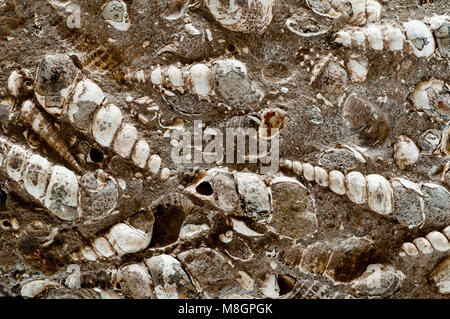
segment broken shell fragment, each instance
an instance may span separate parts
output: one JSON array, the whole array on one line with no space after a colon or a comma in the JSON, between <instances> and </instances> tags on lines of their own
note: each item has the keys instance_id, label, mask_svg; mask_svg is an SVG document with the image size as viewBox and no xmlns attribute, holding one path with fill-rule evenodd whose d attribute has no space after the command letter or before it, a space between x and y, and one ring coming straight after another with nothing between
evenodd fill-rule
<instances>
[{"instance_id":1,"label":"broken shell fragment","mask_svg":"<svg viewBox=\"0 0 450 319\"><path fill-rule=\"evenodd\" d=\"M429 116L434 119L445 121L450 120L450 87L442 80L431 78L430 80L418 82L410 96L410 98L415 108L419 111L423 111Z\"/></svg>"},{"instance_id":2,"label":"broken shell fragment","mask_svg":"<svg viewBox=\"0 0 450 319\"><path fill-rule=\"evenodd\" d=\"M364 58L360 56L356 55L353 54L349 59L347 66L349 70L350 76L351 81L355 83L361 83L365 81L368 73L368 61Z\"/></svg>"},{"instance_id":3,"label":"broken shell fragment","mask_svg":"<svg viewBox=\"0 0 450 319\"><path fill-rule=\"evenodd\" d=\"M335 10L332 6L329 0L306 0L307 5L310 7L313 12L319 15L335 19L340 17L341 13Z\"/></svg>"},{"instance_id":4,"label":"broken shell fragment","mask_svg":"<svg viewBox=\"0 0 450 319\"><path fill-rule=\"evenodd\" d=\"M155 296L159 299L194 299L197 295L197 291L191 280L179 261L173 257L169 255L162 254L145 260L145 263L149 270L153 279Z\"/></svg>"},{"instance_id":5,"label":"broken shell fragment","mask_svg":"<svg viewBox=\"0 0 450 319\"><path fill-rule=\"evenodd\" d=\"M152 231L146 232L142 231L124 223L120 223L113 226L105 236L109 242L117 252L119 256L131 253L135 253L147 247L151 241L152 235Z\"/></svg>"},{"instance_id":6,"label":"broken shell fragment","mask_svg":"<svg viewBox=\"0 0 450 319\"><path fill-rule=\"evenodd\" d=\"M431 154L436 150L438 146L440 141L440 137L441 133L437 130L433 129L431 129L426 131L419 137L418 144L419 148L425 153L427 154Z\"/></svg>"},{"instance_id":7,"label":"broken shell fragment","mask_svg":"<svg viewBox=\"0 0 450 319\"><path fill-rule=\"evenodd\" d=\"M366 0L332 0L331 3L334 9L338 12L342 13L342 17L349 23L353 25L361 26L366 24Z\"/></svg>"},{"instance_id":8,"label":"broken shell fragment","mask_svg":"<svg viewBox=\"0 0 450 319\"><path fill-rule=\"evenodd\" d=\"M71 171L64 167L56 165L53 169L47 189L44 204L51 212L59 218L68 221L74 220L78 215L77 209L78 197L78 191L79 187L76 175Z\"/></svg>"},{"instance_id":9,"label":"broken shell fragment","mask_svg":"<svg viewBox=\"0 0 450 319\"><path fill-rule=\"evenodd\" d=\"M398 167L403 170L411 166L416 163L419 157L419 149L415 144L408 136L400 135L397 140L394 146L394 158Z\"/></svg>"},{"instance_id":10,"label":"broken shell fragment","mask_svg":"<svg viewBox=\"0 0 450 319\"><path fill-rule=\"evenodd\" d=\"M438 26L434 26L430 24L434 34L436 38L437 45L439 49L439 51L442 57L446 58L450 58L450 18L447 16L439 16L443 18Z\"/></svg>"},{"instance_id":11,"label":"broken shell fragment","mask_svg":"<svg viewBox=\"0 0 450 319\"><path fill-rule=\"evenodd\" d=\"M272 8L276 0L244 0L239 2L232 0L220 1L222 0L204 0L205 4L211 14L223 27L232 31L261 34L267 29L272 19Z\"/></svg>"},{"instance_id":12,"label":"broken shell fragment","mask_svg":"<svg viewBox=\"0 0 450 319\"><path fill-rule=\"evenodd\" d=\"M327 19L320 19L315 16L309 11L305 9L299 9L302 11L296 13L292 16L286 20L285 25L287 29L293 33L298 35L302 37L313 37L325 34L331 29L332 23Z\"/></svg>"},{"instance_id":13,"label":"broken shell fragment","mask_svg":"<svg viewBox=\"0 0 450 319\"><path fill-rule=\"evenodd\" d=\"M417 20L413 20L408 22L403 23L405 29L406 37L414 54L418 57L428 57L435 52L435 43L433 35L430 30L422 21Z\"/></svg>"},{"instance_id":14,"label":"broken shell fragment","mask_svg":"<svg viewBox=\"0 0 450 319\"><path fill-rule=\"evenodd\" d=\"M435 282L436 286L441 294L450 294L450 257L447 257L433 270L430 276L433 280Z\"/></svg>"},{"instance_id":15,"label":"broken shell fragment","mask_svg":"<svg viewBox=\"0 0 450 319\"><path fill-rule=\"evenodd\" d=\"M130 20L128 15L127 6L125 2L121 0L112 0L103 5L102 10L102 15L105 21L116 29L120 31L126 31L130 28L131 24Z\"/></svg>"},{"instance_id":16,"label":"broken shell fragment","mask_svg":"<svg viewBox=\"0 0 450 319\"><path fill-rule=\"evenodd\" d=\"M215 88L216 92L224 101L232 106L238 106L256 104L262 101L264 97L264 93L257 84L250 80L248 74L246 65L244 63L234 59L229 59L225 60L217 60L214 64L215 80L216 86Z\"/></svg>"},{"instance_id":17,"label":"broken shell fragment","mask_svg":"<svg viewBox=\"0 0 450 319\"><path fill-rule=\"evenodd\" d=\"M121 291L127 295L133 298L139 299L143 299L154 298L153 287L153 282L150 274L147 269L143 264L126 264L120 267L117 273L116 278L117 282L120 283Z\"/></svg>"},{"instance_id":18,"label":"broken shell fragment","mask_svg":"<svg viewBox=\"0 0 450 319\"><path fill-rule=\"evenodd\" d=\"M38 155L32 155L28 160L23 176L23 183L26 190L31 195L36 199L40 200L44 196L46 191L49 178L52 168L50 163L44 158Z\"/></svg>"},{"instance_id":19,"label":"broken shell fragment","mask_svg":"<svg viewBox=\"0 0 450 319\"><path fill-rule=\"evenodd\" d=\"M26 283L22 285L21 290L20 292L23 297L29 298L33 298L39 295L49 289L60 288L62 288L62 285L56 282L46 279L40 279L36 280L33 280Z\"/></svg>"},{"instance_id":20,"label":"broken shell fragment","mask_svg":"<svg viewBox=\"0 0 450 319\"><path fill-rule=\"evenodd\" d=\"M28 154L21 146L13 145L10 150L7 156L6 166L6 170L10 178L17 182L22 180L23 172L25 168L27 160Z\"/></svg>"},{"instance_id":21,"label":"broken shell fragment","mask_svg":"<svg viewBox=\"0 0 450 319\"><path fill-rule=\"evenodd\" d=\"M392 182L393 196L395 207L395 213L394 218L401 224L411 228L418 227L424 224L426 217L424 211L424 207L423 194L419 185L405 179L399 178L395 178Z\"/></svg>"},{"instance_id":22,"label":"broken shell fragment","mask_svg":"<svg viewBox=\"0 0 450 319\"><path fill-rule=\"evenodd\" d=\"M77 83L73 96L68 106L67 112L70 123L76 128L85 133L89 131L93 115L93 114L101 104L102 105L105 100L105 95L99 86L92 81L86 78Z\"/></svg>"},{"instance_id":23,"label":"broken shell fragment","mask_svg":"<svg viewBox=\"0 0 450 319\"><path fill-rule=\"evenodd\" d=\"M267 187L257 174L242 172L236 172L234 175L236 181L237 189L241 198L243 207L245 207L243 215L252 219L257 222L265 222L270 216L271 208L270 197L270 193Z\"/></svg>"},{"instance_id":24,"label":"broken shell fragment","mask_svg":"<svg viewBox=\"0 0 450 319\"><path fill-rule=\"evenodd\" d=\"M36 72L35 85L35 96L40 105L50 114L58 116L62 115L63 109L68 102L69 97L75 86L77 77L80 72L74 64L70 57L64 54L57 54L55 55L47 55L40 63Z\"/></svg>"},{"instance_id":25,"label":"broken shell fragment","mask_svg":"<svg viewBox=\"0 0 450 319\"><path fill-rule=\"evenodd\" d=\"M188 8L190 1L188 0L167 0L167 6L162 15L165 19L170 20L176 20L181 18L186 12Z\"/></svg>"},{"instance_id":26,"label":"broken shell fragment","mask_svg":"<svg viewBox=\"0 0 450 319\"><path fill-rule=\"evenodd\" d=\"M381 18L382 9L382 5L377 1L373 0L367 0L366 3L366 17L367 23L374 23L380 20Z\"/></svg>"},{"instance_id":27,"label":"broken shell fragment","mask_svg":"<svg viewBox=\"0 0 450 319\"><path fill-rule=\"evenodd\" d=\"M393 294L397 290L401 287L403 281L406 277L401 271L395 270L392 266L388 265L378 264L372 264L367 267L366 273L365 271L355 282L352 286L359 292L371 296L376 296L385 297Z\"/></svg>"}]
</instances>

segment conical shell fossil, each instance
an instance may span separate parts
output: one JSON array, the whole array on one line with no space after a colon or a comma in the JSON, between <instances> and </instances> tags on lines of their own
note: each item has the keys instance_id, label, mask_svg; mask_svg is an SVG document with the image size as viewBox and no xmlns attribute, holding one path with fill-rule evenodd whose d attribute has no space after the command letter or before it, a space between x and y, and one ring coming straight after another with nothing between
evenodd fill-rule
<instances>
[{"instance_id":1,"label":"conical shell fossil","mask_svg":"<svg viewBox=\"0 0 450 319\"><path fill-rule=\"evenodd\" d=\"M1 166L7 172L8 176L23 186L24 190L60 219L68 221L72 221L78 217L78 203L79 187L77 177L75 173L64 167L56 165L52 165L48 160L6 140L2 137L0 140L0 146L10 151L5 154L4 164Z\"/></svg>"},{"instance_id":2,"label":"conical shell fossil","mask_svg":"<svg viewBox=\"0 0 450 319\"><path fill-rule=\"evenodd\" d=\"M47 117L37 108L33 102L26 100L22 106L20 113L20 118L28 125L54 150L62 156L77 172L81 172L82 170L69 150L65 142L60 136L56 129Z\"/></svg>"},{"instance_id":3,"label":"conical shell fossil","mask_svg":"<svg viewBox=\"0 0 450 319\"><path fill-rule=\"evenodd\" d=\"M168 94L166 88L178 91L182 93L186 92L190 92L204 99L216 99L231 106L250 105L257 104L262 101L265 95L259 86L253 81L249 77L246 65L241 61L234 59L216 59L202 63L197 63L190 65L174 65L162 66L158 65L150 68L149 70L128 71L122 76L128 81L136 81L144 83L148 81Z\"/></svg>"},{"instance_id":4,"label":"conical shell fossil","mask_svg":"<svg viewBox=\"0 0 450 319\"><path fill-rule=\"evenodd\" d=\"M434 251L441 252L445 252L450 250L450 226L448 226L441 231L443 232L433 231L426 235L425 238L421 237L414 239L413 243L407 242L402 245L402 251L400 252L400 256L404 256L407 255L412 256L416 256L420 254L424 254L426 255L431 253Z\"/></svg>"},{"instance_id":5,"label":"conical shell fossil","mask_svg":"<svg viewBox=\"0 0 450 319\"><path fill-rule=\"evenodd\" d=\"M123 121L122 111L115 104L108 103L101 88L90 79L81 77L79 71L68 56L60 54L46 56L38 68L36 78L37 85L36 98L44 109L51 114L72 125L75 129L92 138L103 147L112 149L122 157L127 159L131 157L133 163L143 169L148 167L152 175L156 175L160 170L154 163L156 154L150 154L150 149L145 139L138 139L137 129L132 125ZM21 119L35 131L50 147L56 151L78 172L82 170L50 121L31 101L26 101L22 106L20 114ZM171 171L167 168L162 168L161 174L164 170L163 179L169 178ZM46 102L53 101L55 96L59 97L57 106Z\"/></svg>"},{"instance_id":6,"label":"conical shell fossil","mask_svg":"<svg viewBox=\"0 0 450 319\"><path fill-rule=\"evenodd\" d=\"M351 28L338 31L335 35L335 42L339 43L347 47L363 48L368 48L380 51L384 50L402 52L409 52L420 58L429 58L433 53L441 54L439 50L436 50L436 44L431 26L426 23L431 18L427 17L423 21L419 20L404 21L402 25L388 24L371 24L365 27L359 28ZM442 56L445 57L445 50Z\"/></svg>"}]
</instances>

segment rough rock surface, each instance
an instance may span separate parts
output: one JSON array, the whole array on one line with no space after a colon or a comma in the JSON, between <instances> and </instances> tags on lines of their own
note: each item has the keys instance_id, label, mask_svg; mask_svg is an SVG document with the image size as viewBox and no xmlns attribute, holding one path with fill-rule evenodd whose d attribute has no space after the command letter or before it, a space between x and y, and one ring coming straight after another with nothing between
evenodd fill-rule
<instances>
[{"instance_id":1,"label":"rough rock surface","mask_svg":"<svg viewBox=\"0 0 450 319\"><path fill-rule=\"evenodd\" d=\"M84 0L0 0L0 296L37 298L449 298L450 186L449 182L450 128L449 1L443 0L344 1L332 8L329 1L261 0L265 5L248 7L247 1L134 0L130 1ZM276 172L262 173L261 163L173 161L173 132L194 133L200 119L204 129L235 127L269 128L268 141L278 137L280 165ZM385 36L383 50L373 49L382 24L396 25L406 37L402 51L387 50L392 43ZM371 37L364 46L346 45L336 33L361 28ZM238 21L222 16L211 9L232 2L241 7ZM402 24L411 20L424 21L425 32L417 23L417 38ZM31 101L35 108L30 111L35 124L26 119L24 101ZM361 178L348 187L347 173L358 171ZM62 54L65 62L45 61L46 56ZM424 58L418 46L430 50L431 41L435 52ZM57 167L66 167L61 176L51 175ZM408 145L395 145L402 137L408 137ZM353 10L338 13L351 3L356 4ZM367 179L371 173L384 178ZM363 198L357 203L348 198ZM37 196L42 185L44 194Z\"/></svg>"}]
</instances>

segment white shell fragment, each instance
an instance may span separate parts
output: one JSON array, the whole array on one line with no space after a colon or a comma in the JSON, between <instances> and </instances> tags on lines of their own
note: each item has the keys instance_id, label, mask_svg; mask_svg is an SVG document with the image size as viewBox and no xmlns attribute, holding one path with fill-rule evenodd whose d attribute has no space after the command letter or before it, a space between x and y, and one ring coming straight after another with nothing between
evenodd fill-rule
<instances>
[{"instance_id":1,"label":"white shell fragment","mask_svg":"<svg viewBox=\"0 0 450 319\"><path fill-rule=\"evenodd\" d=\"M57 165L53 167L53 171L47 188L44 204L51 212L61 219L69 221L74 220L78 215L77 209L78 195L78 189L79 187L76 175L71 171L64 167Z\"/></svg>"},{"instance_id":2,"label":"white shell fragment","mask_svg":"<svg viewBox=\"0 0 450 319\"><path fill-rule=\"evenodd\" d=\"M357 55L352 55L349 59L347 66L349 70L349 73L351 81L355 83L361 83L365 81L368 73L368 61L365 59Z\"/></svg>"},{"instance_id":3,"label":"white shell fragment","mask_svg":"<svg viewBox=\"0 0 450 319\"><path fill-rule=\"evenodd\" d=\"M150 154L150 147L146 141L142 139L141 139L135 144L131 157L133 161L138 167L143 168L144 168L147 162L147 160Z\"/></svg>"},{"instance_id":4,"label":"white shell fragment","mask_svg":"<svg viewBox=\"0 0 450 319\"><path fill-rule=\"evenodd\" d=\"M131 24L130 20L128 15L127 6L125 2L121 0L113 0L104 4L102 8L102 15L106 22L112 26L116 29L120 31L126 31L130 28Z\"/></svg>"},{"instance_id":5,"label":"white shell fragment","mask_svg":"<svg viewBox=\"0 0 450 319\"><path fill-rule=\"evenodd\" d=\"M78 129L88 133L90 127L92 115L105 100L105 95L99 86L87 78L82 80L76 85L74 94L69 104L67 114L68 112L69 121Z\"/></svg>"},{"instance_id":6,"label":"white shell fragment","mask_svg":"<svg viewBox=\"0 0 450 319\"><path fill-rule=\"evenodd\" d=\"M371 296L377 296L384 297L388 296L392 294L401 287L403 281L406 277L402 272L395 269L389 265L377 264L373 264L368 266L366 271L360 276L352 286L360 293L365 294Z\"/></svg>"},{"instance_id":7,"label":"white shell fragment","mask_svg":"<svg viewBox=\"0 0 450 319\"><path fill-rule=\"evenodd\" d=\"M429 28L422 22L418 20L412 20L403 24L405 28L406 37L414 54L418 57L428 57L435 52L435 43L433 35Z\"/></svg>"},{"instance_id":8,"label":"white shell fragment","mask_svg":"<svg viewBox=\"0 0 450 319\"><path fill-rule=\"evenodd\" d=\"M9 177L18 182L18 181L22 180L23 171L24 171L28 155L26 151L22 147L15 145L13 145L10 150L7 156L6 169Z\"/></svg>"},{"instance_id":9,"label":"white shell fragment","mask_svg":"<svg viewBox=\"0 0 450 319\"><path fill-rule=\"evenodd\" d=\"M444 228L443 232L448 239L450 240L450 226L446 226L448 227Z\"/></svg>"},{"instance_id":10,"label":"white shell fragment","mask_svg":"<svg viewBox=\"0 0 450 319\"><path fill-rule=\"evenodd\" d=\"M384 45L383 40L383 36L380 29L377 25L369 25L368 27L364 29L364 32L367 38L370 47L371 49L380 51L383 50Z\"/></svg>"},{"instance_id":11,"label":"white shell fragment","mask_svg":"<svg viewBox=\"0 0 450 319\"><path fill-rule=\"evenodd\" d=\"M162 163L161 158L157 155L151 155L148 162L148 168L151 174L156 174L160 169Z\"/></svg>"},{"instance_id":12,"label":"white shell fragment","mask_svg":"<svg viewBox=\"0 0 450 319\"><path fill-rule=\"evenodd\" d=\"M129 158L131 154L133 148L138 138L138 134L137 130L134 125L128 124L123 124L116 137L114 141L114 149L116 153L125 158Z\"/></svg>"},{"instance_id":13,"label":"white shell fragment","mask_svg":"<svg viewBox=\"0 0 450 319\"><path fill-rule=\"evenodd\" d=\"M387 24L383 31L384 36L387 42L388 50L393 51L402 51L404 47L404 44L406 40L405 36L400 28L394 26L388 25Z\"/></svg>"},{"instance_id":14,"label":"white shell fragment","mask_svg":"<svg viewBox=\"0 0 450 319\"><path fill-rule=\"evenodd\" d=\"M183 73L181 69L171 65L167 70L167 75L170 82L172 86L176 88L179 87L183 87L184 85Z\"/></svg>"},{"instance_id":15,"label":"white shell fragment","mask_svg":"<svg viewBox=\"0 0 450 319\"><path fill-rule=\"evenodd\" d=\"M333 170L328 174L329 176L329 186L331 190L335 193L340 195L344 195L346 192L345 182L345 178L344 174L339 171L335 170Z\"/></svg>"},{"instance_id":16,"label":"white shell fragment","mask_svg":"<svg viewBox=\"0 0 450 319\"><path fill-rule=\"evenodd\" d=\"M95 261L99 258L98 257L94 250L89 246L85 246L80 249L80 252L84 259L90 261Z\"/></svg>"},{"instance_id":17,"label":"white shell fragment","mask_svg":"<svg viewBox=\"0 0 450 319\"><path fill-rule=\"evenodd\" d=\"M303 163L305 164L302 164L303 171L303 175L306 180L310 181L314 181L315 177L315 172L314 168L311 164L307 163Z\"/></svg>"},{"instance_id":18,"label":"white shell fragment","mask_svg":"<svg viewBox=\"0 0 450 319\"><path fill-rule=\"evenodd\" d=\"M450 294L450 257L447 257L434 269L430 276L433 280L434 281L439 292L439 293L444 294Z\"/></svg>"},{"instance_id":19,"label":"white shell fragment","mask_svg":"<svg viewBox=\"0 0 450 319\"><path fill-rule=\"evenodd\" d=\"M189 70L189 75L191 80L193 92L201 96L206 96L210 94L213 89L213 74L209 67L205 64L194 64Z\"/></svg>"},{"instance_id":20,"label":"white shell fragment","mask_svg":"<svg viewBox=\"0 0 450 319\"><path fill-rule=\"evenodd\" d=\"M413 244L408 242L402 245L402 249L406 254L410 256L414 256L418 255L419 251L418 253L417 247Z\"/></svg>"},{"instance_id":21,"label":"white shell fragment","mask_svg":"<svg viewBox=\"0 0 450 319\"><path fill-rule=\"evenodd\" d=\"M92 247L99 256L102 257L109 258L115 255L115 252L108 241L105 237L99 237L95 239L94 239Z\"/></svg>"},{"instance_id":22,"label":"white shell fragment","mask_svg":"<svg viewBox=\"0 0 450 319\"><path fill-rule=\"evenodd\" d=\"M450 102L448 97L449 87L444 81L438 79L432 78L431 79L417 83L412 93L411 92L410 98L414 106L418 111L422 111L434 119L445 121L450 120L450 114L449 110L450 106Z\"/></svg>"},{"instance_id":23,"label":"white shell fragment","mask_svg":"<svg viewBox=\"0 0 450 319\"><path fill-rule=\"evenodd\" d=\"M366 17L367 23L374 23L380 21L382 12L382 6L378 1L372 0L367 0L366 3Z\"/></svg>"},{"instance_id":24,"label":"white shell fragment","mask_svg":"<svg viewBox=\"0 0 450 319\"><path fill-rule=\"evenodd\" d=\"M423 254L430 254L433 252L433 248L430 242L426 239L422 237L419 237L413 240L413 244L417 247L418 251Z\"/></svg>"},{"instance_id":25,"label":"white shell fragment","mask_svg":"<svg viewBox=\"0 0 450 319\"><path fill-rule=\"evenodd\" d=\"M36 199L40 200L45 194L47 187L52 168L48 160L38 155L32 155L28 160L23 176L23 183L26 190L31 195Z\"/></svg>"},{"instance_id":26,"label":"white shell fragment","mask_svg":"<svg viewBox=\"0 0 450 319\"><path fill-rule=\"evenodd\" d=\"M155 294L158 299L192 299L196 297L197 292L189 277L179 261L173 257L169 255L162 254L145 260L146 265L150 271L154 284L154 290Z\"/></svg>"},{"instance_id":27,"label":"white shell fragment","mask_svg":"<svg viewBox=\"0 0 450 319\"><path fill-rule=\"evenodd\" d=\"M400 135L397 140L394 146L394 158L398 167L403 170L404 170L416 163L419 157L419 149L415 144L408 136Z\"/></svg>"},{"instance_id":28,"label":"white shell fragment","mask_svg":"<svg viewBox=\"0 0 450 319\"><path fill-rule=\"evenodd\" d=\"M440 252L444 252L449 250L450 249L450 245L449 240L441 233L436 231L432 231L434 232L431 232L425 236L429 241L433 247L435 249Z\"/></svg>"},{"instance_id":29,"label":"white shell fragment","mask_svg":"<svg viewBox=\"0 0 450 319\"><path fill-rule=\"evenodd\" d=\"M303 170L303 166L300 162L296 161L290 163L292 163L292 169L294 173L300 176L301 175Z\"/></svg>"},{"instance_id":30,"label":"white shell fragment","mask_svg":"<svg viewBox=\"0 0 450 319\"><path fill-rule=\"evenodd\" d=\"M33 298L37 296L48 289L57 288L62 288L62 285L54 281L53 281L46 279L40 279L36 280L33 280L28 282L23 285L22 285L20 293L21 293L21 296L28 298Z\"/></svg>"},{"instance_id":31,"label":"white shell fragment","mask_svg":"<svg viewBox=\"0 0 450 319\"><path fill-rule=\"evenodd\" d=\"M92 125L92 134L95 139L97 143L104 147L109 147L112 143L114 139L115 135L119 128L122 122L122 113L118 107L113 104L110 104L99 109L95 115Z\"/></svg>"},{"instance_id":32,"label":"white shell fragment","mask_svg":"<svg viewBox=\"0 0 450 319\"><path fill-rule=\"evenodd\" d=\"M245 0L241 1L229 0L224 1L218 0L205 0L206 5L212 15L223 27L232 31L261 34L267 29L272 19L272 8L276 0Z\"/></svg>"},{"instance_id":33,"label":"white shell fragment","mask_svg":"<svg viewBox=\"0 0 450 319\"><path fill-rule=\"evenodd\" d=\"M151 240L152 236L152 232L146 233L142 231L124 223L120 223L113 226L106 235L106 237L111 244L119 255L119 256L131 253L135 253L147 247Z\"/></svg>"},{"instance_id":34,"label":"white shell fragment","mask_svg":"<svg viewBox=\"0 0 450 319\"><path fill-rule=\"evenodd\" d=\"M329 177L327 171L321 167L316 166L314 169L315 182L321 186L324 187L328 187L329 183Z\"/></svg>"},{"instance_id":35,"label":"white shell fragment","mask_svg":"<svg viewBox=\"0 0 450 319\"><path fill-rule=\"evenodd\" d=\"M9 76L7 85L9 93L13 96L16 97L19 95L20 89L22 85L23 79L23 75L21 72L17 71L13 71Z\"/></svg>"},{"instance_id":36,"label":"white shell fragment","mask_svg":"<svg viewBox=\"0 0 450 319\"><path fill-rule=\"evenodd\" d=\"M354 171L347 174L346 177L347 193L347 197L353 202L357 204L362 204L366 202L367 198L367 191L366 180L363 174L358 172Z\"/></svg>"},{"instance_id":37,"label":"white shell fragment","mask_svg":"<svg viewBox=\"0 0 450 319\"><path fill-rule=\"evenodd\" d=\"M366 177L367 181L368 199L368 204L371 210L383 215L390 215L393 211L393 192L390 184L385 178L380 175L375 174L371 174Z\"/></svg>"}]
</instances>

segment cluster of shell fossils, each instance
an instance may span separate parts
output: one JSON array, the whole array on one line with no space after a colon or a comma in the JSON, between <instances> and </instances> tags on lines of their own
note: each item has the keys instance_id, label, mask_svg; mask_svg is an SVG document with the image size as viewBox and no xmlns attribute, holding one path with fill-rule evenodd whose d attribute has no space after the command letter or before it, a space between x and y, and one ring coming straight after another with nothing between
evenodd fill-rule
<instances>
[{"instance_id":1,"label":"cluster of shell fossils","mask_svg":"<svg viewBox=\"0 0 450 319\"><path fill-rule=\"evenodd\" d=\"M414 4L419 8L415 18L390 18L396 1L374 0L307 0L301 1L247 0L70 1L46 0L46 19L34 11L33 34L24 26L30 44L47 36L60 44L53 52L50 47L28 58L25 66L0 64L4 80L0 103L0 241L15 241L16 245L0 254L0 294L37 298L358 298L445 297L450 294L450 8L446 1ZM211 164L172 163L169 153L178 142L169 139L174 131L188 132L193 119L205 119L203 130L230 127L257 128L257 138L281 140L279 171L262 175L257 164L241 165L218 162ZM18 1L0 0L0 22L12 24L16 14L30 15L29 9ZM398 84L389 95L381 86L384 78L395 78ZM23 30L12 26L4 41L13 43ZM74 28L69 22L75 12L80 8L82 25ZM272 39L298 47L298 53L271 44ZM410 128L399 129L394 123L410 116ZM409 89L401 88L406 71ZM384 61L395 60L384 70Z\"/></svg>"}]
</instances>

